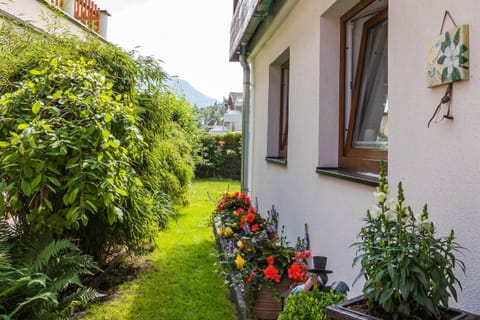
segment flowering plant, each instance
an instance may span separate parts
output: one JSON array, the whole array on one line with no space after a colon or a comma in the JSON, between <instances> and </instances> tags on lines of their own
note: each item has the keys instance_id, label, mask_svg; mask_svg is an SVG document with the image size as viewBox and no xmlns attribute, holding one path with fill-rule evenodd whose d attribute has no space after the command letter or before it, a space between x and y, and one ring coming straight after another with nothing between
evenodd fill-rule
<instances>
[{"instance_id":1,"label":"flowering plant","mask_svg":"<svg viewBox=\"0 0 480 320\"><path fill-rule=\"evenodd\" d=\"M272 288L284 280L299 282L305 281L307 265L306 260L310 255L310 251L306 249L304 241L297 241L297 248L290 247L284 236L284 228L278 234L278 214L273 207L266 218L262 217L252 205L250 198L246 194L235 192L223 192L213 215L217 233L222 240L221 261L226 268L228 273L233 273L242 285L248 302L253 301L261 287L266 285ZM236 281L231 279L230 283Z\"/></svg>"},{"instance_id":2,"label":"flowering plant","mask_svg":"<svg viewBox=\"0 0 480 320\"><path fill-rule=\"evenodd\" d=\"M454 241L454 234L453 229L447 237L435 237L435 228L433 222L429 220L429 216L426 204L422 213L415 215L410 207L404 203L405 198L401 182L399 183L397 199L390 199L388 186L383 165L379 184L374 195L378 203L372 210L367 211L366 221L359 234L360 241L352 245L357 249L357 255L353 264L360 263L361 270L355 281L363 277L365 278L363 293L370 307L379 307L381 312L389 313L393 319L403 319L410 318L427 319L432 318L439 319L441 306L447 308L450 295L456 300L457 296L455 285L461 286L454 273L454 268L458 266L465 271L463 262L455 258L453 253L463 248Z\"/></svg>"}]
</instances>

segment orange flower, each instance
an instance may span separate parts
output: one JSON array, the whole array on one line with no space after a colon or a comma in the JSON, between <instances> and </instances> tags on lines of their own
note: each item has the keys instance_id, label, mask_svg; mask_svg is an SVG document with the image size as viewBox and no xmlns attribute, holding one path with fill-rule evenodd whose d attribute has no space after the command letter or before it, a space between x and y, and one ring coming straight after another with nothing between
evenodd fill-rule
<instances>
[{"instance_id":1,"label":"orange flower","mask_svg":"<svg viewBox=\"0 0 480 320\"><path fill-rule=\"evenodd\" d=\"M303 282L306 280L306 274L305 272L307 267L303 264L300 264L296 262L294 262L288 270L288 278L296 281Z\"/></svg>"},{"instance_id":2,"label":"orange flower","mask_svg":"<svg viewBox=\"0 0 480 320\"><path fill-rule=\"evenodd\" d=\"M248 213L246 217L246 220L250 223L252 223L255 219L255 215L251 213Z\"/></svg>"},{"instance_id":3,"label":"orange flower","mask_svg":"<svg viewBox=\"0 0 480 320\"><path fill-rule=\"evenodd\" d=\"M266 258L267 263L270 265L272 265L274 262L274 257L272 256L270 256Z\"/></svg>"},{"instance_id":4,"label":"orange flower","mask_svg":"<svg viewBox=\"0 0 480 320\"><path fill-rule=\"evenodd\" d=\"M269 264L263 271L264 275L266 279L272 280L278 283L280 282L281 278L278 271L273 265L274 264ZM272 258L273 260L273 257Z\"/></svg>"}]
</instances>

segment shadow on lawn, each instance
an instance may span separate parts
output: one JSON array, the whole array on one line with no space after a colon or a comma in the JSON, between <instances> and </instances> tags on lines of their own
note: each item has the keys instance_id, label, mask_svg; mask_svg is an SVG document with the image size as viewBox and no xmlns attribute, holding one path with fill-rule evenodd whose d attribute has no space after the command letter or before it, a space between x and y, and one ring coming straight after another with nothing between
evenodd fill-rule
<instances>
[{"instance_id":1,"label":"shadow on lawn","mask_svg":"<svg viewBox=\"0 0 480 320\"><path fill-rule=\"evenodd\" d=\"M228 290L223 286L223 279L219 278L214 269L215 257L211 254L215 251L213 241L201 239L195 242L195 234L189 235L194 243L164 248L160 247L163 257L156 262L153 270L140 279L139 289L133 301L127 319L236 319L235 310L233 304L226 304L225 296L229 294Z\"/></svg>"}]
</instances>

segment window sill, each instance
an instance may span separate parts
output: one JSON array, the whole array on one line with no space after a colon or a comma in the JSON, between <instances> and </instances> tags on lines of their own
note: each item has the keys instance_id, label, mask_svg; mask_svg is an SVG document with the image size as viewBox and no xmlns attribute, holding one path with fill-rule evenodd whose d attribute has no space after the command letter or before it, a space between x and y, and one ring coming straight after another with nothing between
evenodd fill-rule
<instances>
[{"instance_id":1,"label":"window sill","mask_svg":"<svg viewBox=\"0 0 480 320\"><path fill-rule=\"evenodd\" d=\"M268 162L284 166L288 165L287 164L287 160L286 158L274 157L267 157L264 159Z\"/></svg>"},{"instance_id":2,"label":"window sill","mask_svg":"<svg viewBox=\"0 0 480 320\"><path fill-rule=\"evenodd\" d=\"M317 167L316 171L318 174L337 178L342 179L349 181L363 184L371 186L378 186L379 180L379 175L374 173L365 172L346 169L340 168L325 168Z\"/></svg>"}]
</instances>

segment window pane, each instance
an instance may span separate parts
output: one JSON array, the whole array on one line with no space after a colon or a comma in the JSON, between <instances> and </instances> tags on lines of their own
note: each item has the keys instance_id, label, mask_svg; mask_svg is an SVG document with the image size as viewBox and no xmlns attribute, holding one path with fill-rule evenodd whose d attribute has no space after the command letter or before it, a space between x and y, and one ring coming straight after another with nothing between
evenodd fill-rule
<instances>
[{"instance_id":1,"label":"window pane","mask_svg":"<svg viewBox=\"0 0 480 320\"><path fill-rule=\"evenodd\" d=\"M369 29L368 34L364 59L363 73L361 76L361 80L359 96L357 107L357 116L354 128L352 143L353 148L373 149L386 150L388 147L388 102L387 97L388 93L387 54L387 21L383 22L374 26Z\"/></svg>"}]
</instances>

